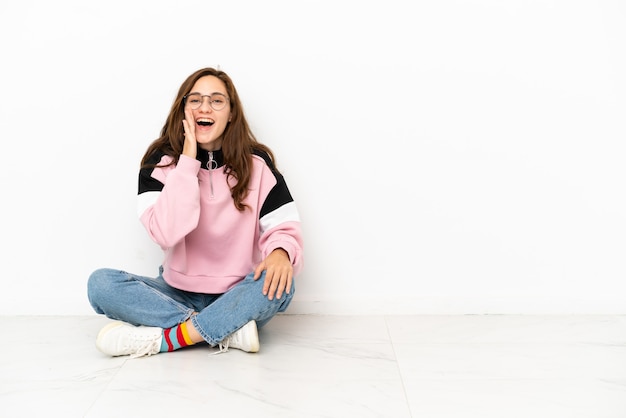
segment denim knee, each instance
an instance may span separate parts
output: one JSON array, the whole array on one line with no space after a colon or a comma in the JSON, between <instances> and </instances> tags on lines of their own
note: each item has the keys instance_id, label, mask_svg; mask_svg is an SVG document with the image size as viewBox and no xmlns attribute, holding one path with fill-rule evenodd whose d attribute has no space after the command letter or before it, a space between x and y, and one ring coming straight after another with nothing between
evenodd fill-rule
<instances>
[{"instance_id":1,"label":"denim knee","mask_svg":"<svg viewBox=\"0 0 626 418\"><path fill-rule=\"evenodd\" d=\"M103 312L99 307L98 301L104 296L110 293L110 286L113 281L111 276L118 272L112 269L104 268L93 271L88 279L87 286L88 299L91 305L96 312L102 314Z\"/></svg>"}]
</instances>

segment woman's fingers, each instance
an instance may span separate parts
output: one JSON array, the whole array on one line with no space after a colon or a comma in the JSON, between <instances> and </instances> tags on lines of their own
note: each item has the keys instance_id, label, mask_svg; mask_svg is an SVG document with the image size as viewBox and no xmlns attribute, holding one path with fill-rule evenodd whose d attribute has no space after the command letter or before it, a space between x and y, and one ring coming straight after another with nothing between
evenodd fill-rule
<instances>
[{"instance_id":1,"label":"woman's fingers","mask_svg":"<svg viewBox=\"0 0 626 418\"><path fill-rule=\"evenodd\" d=\"M185 113L185 119L182 120L185 137L183 147L183 154L188 156L192 158L196 158L197 149L197 145L195 135L195 125L193 121L193 116L190 110L186 108Z\"/></svg>"},{"instance_id":2,"label":"woman's fingers","mask_svg":"<svg viewBox=\"0 0 626 418\"><path fill-rule=\"evenodd\" d=\"M268 296L268 300L272 300L275 296L278 300L282 297L283 293L289 293L291 288L292 278L292 274L289 270L277 272L269 269L267 269L263 289L263 294Z\"/></svg>"}]
</instances>

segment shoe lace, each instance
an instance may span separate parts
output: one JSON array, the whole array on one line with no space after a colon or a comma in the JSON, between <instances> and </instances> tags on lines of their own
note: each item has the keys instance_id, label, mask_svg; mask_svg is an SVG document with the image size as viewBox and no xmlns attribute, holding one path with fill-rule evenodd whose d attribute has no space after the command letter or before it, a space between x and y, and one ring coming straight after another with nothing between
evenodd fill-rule
<instances>
[{"instance_id":1,"label":"shoe lace","mask_svg":"<svg viewBox=\"0 0 626 418\"><path fill-rule=\"evenodd\" d=\"M129 358L137 358L145 356L149 356L158 353L160 348L157 341L153 339L147 340L135 340L131 346L133 353Z\"/></svg>"},{"instance_id":2,"label":"shoe lace","mask_svg":"<svg viewBox=\"0 0 626 418\"><path fill-rule=\"evenodd\" d=\"M239 329L225 338L220 342L218 343L219 351L212 353L213 355L217 354L221 354L229 351L229 347L232 346L235 348L240 348L245 338L242 332L242 329Z\"/></svg>"},{"instance_id":3,"label":"shoe lace","mask_svg":"<svg viewBox=\"0 0 626 418\"><path fill-rule=\"evenodd\" d=\"M231 336L227 337L218 344L220 350L211 354L214 355L225 353L229 351L230 342L231 342Z\"/></svg>"}]
</instances>

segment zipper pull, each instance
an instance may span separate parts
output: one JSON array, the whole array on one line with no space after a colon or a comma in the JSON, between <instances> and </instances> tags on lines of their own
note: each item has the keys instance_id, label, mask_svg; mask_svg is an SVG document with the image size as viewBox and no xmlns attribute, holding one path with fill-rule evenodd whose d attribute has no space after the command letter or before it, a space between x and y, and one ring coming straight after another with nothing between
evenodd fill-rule
<instances>
[{"instance_id":1,"label":"zipper pull","mask_svg":"<svg viewBox=\"0 0 626 418\"><path fill-rule=\"evenodd\" d=\"M209 160L207 163L207 168L209 172L210 194L210 198L213 199L214 197L214 191L212 177L212 172L216 167L217 169L217 162L214 160L212 151L209 151Z\"/></svg>"},{"instance_id":2,"label":"zipper pull","mask_svg":"<svg viewBox=\"0 0 626 418\"><path fill-rule=\"evenodd\" d=\"M210 170L217 168L217 163L214 158L213 156L213 152L211 151L208 152L209 156L209 160L206 165L207 169Z\"/></svg>"}]
</instances>

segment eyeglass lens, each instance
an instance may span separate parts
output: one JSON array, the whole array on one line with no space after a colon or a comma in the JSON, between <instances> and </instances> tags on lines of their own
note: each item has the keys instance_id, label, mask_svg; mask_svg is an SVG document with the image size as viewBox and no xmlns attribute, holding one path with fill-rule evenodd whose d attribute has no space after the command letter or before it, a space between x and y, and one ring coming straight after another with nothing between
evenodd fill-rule
<instances>
[{"instance_id":1,"label":"eyeglass lens","mask_svg":"<svg viewBox=\"0 0 626 418\"><path fill-rule=\"evenodd\" d=\"M224 95L217 93L209 96L207 95L202 95L195 93L186 96L186 102L190 108L194 110L199 108L202 104L205 97L209 99L209 105L215 110L220 110L224 108L226 104L228 99Z\"/></svg>"}]
</instances>

